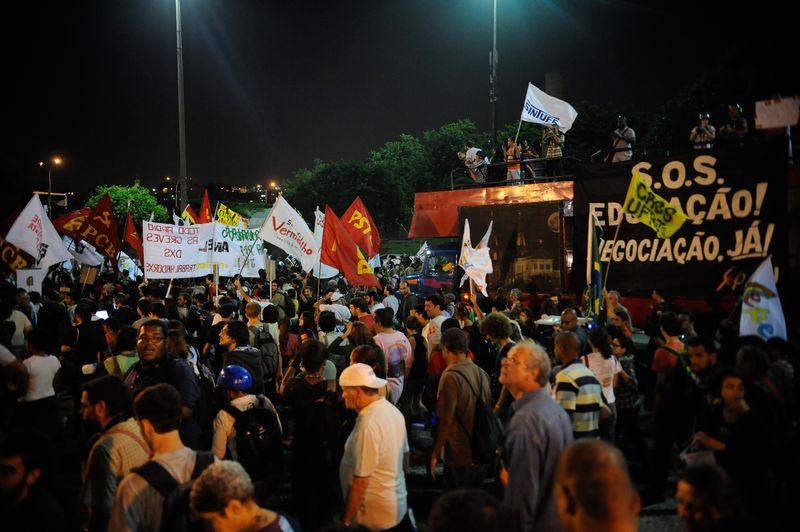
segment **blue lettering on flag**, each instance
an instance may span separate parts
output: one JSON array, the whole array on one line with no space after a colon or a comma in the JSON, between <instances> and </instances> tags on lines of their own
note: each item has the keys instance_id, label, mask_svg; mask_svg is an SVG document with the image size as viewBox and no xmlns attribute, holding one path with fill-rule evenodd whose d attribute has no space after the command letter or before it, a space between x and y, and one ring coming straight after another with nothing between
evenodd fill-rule
<instances>
[{"instance_id":1,"label":"blue lettering on flag","mask_svg":"<svg viewBox=\"0 0 800 532\"><path fill-rule=\"evenodd\" d=\"M559 125L560 123L560 118L553 116L542 110L533 105L529 100L526 100L524 106L526 114L534 118L546 123L556 124Z\"/></svg>"}]
</instances>

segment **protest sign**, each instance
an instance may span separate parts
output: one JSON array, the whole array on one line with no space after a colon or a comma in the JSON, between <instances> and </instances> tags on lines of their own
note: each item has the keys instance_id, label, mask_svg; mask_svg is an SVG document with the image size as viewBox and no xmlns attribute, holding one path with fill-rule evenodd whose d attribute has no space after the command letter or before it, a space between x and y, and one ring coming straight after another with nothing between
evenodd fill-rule
<instances>
[{"instance_id":1,"label":"protest sign","mask_svg":"<svg viewBox=\"0 0 800 532\"><path fill-rule=\"evenodd\" d=\"M665 296L723 296L738 297L748 277L767 255L773 254L773 263L780 268L786 262L786 233L775 228L787 226L785 144L765 142L741 147L721 148L711 153L693 154L666 160L653 159L603 165L577 166L574 171L574 241L572 287L575 291L585 288L587 218L594 213L607 238L600 250L603 271L609 268L607 288L620 290L630 295L648 295L655 287ZM625 212L623 204L632 176L638 172L651 188L670 204L686 213L688 219L680 230L669 238L658 237L649 227ZM616 240L609 239L624 218L624 223Z\"/></svg>"},{"instance_id":2,"label":"protest sign","mask_svg":"<svg viewBox=\"0 0 800 532\"><path fill-rule=\"evenodd\" d=\"M146 276L150 279L189 278L203 276L211 273L212 252L214 243L214 223L183 226L143 221L143 236L144 268Z\"/></svg>"},{"instance_id":3,"label":"protest sign","mask_svg":"<svg viewBox=\"0 0 800 532\"><path fill-rule=\"evenodd\" d=\"M228 226L237 227L241 226L247 229L247 220L241 216L241 215L224 204L219 201L215 214L215 221Z\"/></svg>"},{"instance_id":4,"label":"protest sign","mask_svg":"<svg viewBox=\"0 0 800 532\"><path fill-rule=\"evenodd\" d=\"M660 196L654 193L641 174L635 172L631 179L623 207L623 212L630 215L653 229L660 238L669 238L683 225L687 218L679 206L673 206Z\"/></svg>"},{"instance_id":5,"label":"protest sign","mask_svg":"<svg viewBox=\"0 0 800 532\"><path fill-rule=\"evenodd\" d=\"M219 273L223 276L234 276L240 272L245 277L258 277L258 270L263 268L262 252L264 251L264 243L258 235L258 229L248 229L233 227L219 223L215 223L213 252L211 258L212 262L219 263Z\"/></svg>"}]
</instances>

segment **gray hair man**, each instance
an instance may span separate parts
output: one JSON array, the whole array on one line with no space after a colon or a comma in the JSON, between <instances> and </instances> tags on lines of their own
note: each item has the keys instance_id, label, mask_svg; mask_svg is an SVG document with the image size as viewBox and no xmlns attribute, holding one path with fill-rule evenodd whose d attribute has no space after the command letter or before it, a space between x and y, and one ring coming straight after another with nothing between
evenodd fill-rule
<instances>
[{"instance_id":1,"label":"gray hair man","mask_svg":"<svg viewBox=\"0 0 800 532\"><path fill-rule=\"evenodd\" d=\"M502 449L504 467L507 473L502 476L506 482L505 502L515 517L518 530L559 530L560 526L553 491L556 470L561 453L573 441L572 426L566 413L552 398L547 391L551 365L547 354L539 344L527 341L515 345L502 361L499 380L509 391L515 400L511 406Z\"/></svg>"}]
</instances>

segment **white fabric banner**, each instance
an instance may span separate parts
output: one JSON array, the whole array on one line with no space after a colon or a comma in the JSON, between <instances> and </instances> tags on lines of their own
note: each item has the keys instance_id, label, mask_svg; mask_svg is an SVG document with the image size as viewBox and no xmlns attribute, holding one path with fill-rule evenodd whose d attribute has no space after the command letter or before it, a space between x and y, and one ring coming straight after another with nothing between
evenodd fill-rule
<instances>
[{"instance_id":1,"label":"white fabric banner","mask_svg":"<svg viewBox=\"0 0 800 532\"><path fill-rule=\"evenodd\" d=\"M528 122L548 125L552 124L556 124L562 132L566 132L571 128L578 113L570 104L557 98L550 96L529 82L529 84L520 120Z\"/></svg>"},{"instance_id":2,"label":"white fabric banner","mask_svg":"<svg viewBox=\"0 0 800 532\"><path fill-rule=\"evenodd\" d=\"M99 253L92 245L84 241L77 242L68 236L66 235L62 235L62 241L74 258L81 264L92 266L101 266L104 262L104 256Z\"/></svg>"},{"instance_id":3,"label":"white fabric banner","mask_svg":"<svg viewBox=\"0 0 800 532\"><path fill-rule=\"evenodd\" d=\"M136 276L143 275L142 271L137 265L132 258L125 253L120 251L118 258L118 268L120 272L127 270L128 272L128 278L131 280L135 280Z\"/></svg>"},{"instance_id":4,"label":"white fabric banner","mask_svg":"<svg viewBox=\"0 0 800 532\"><path fill-rule=\"evenodd\" d=\"M327 279L337 276L339 273L338 269L332 267L326 264L322 264L320 262L320 254L323 235L325 214L317 207L315 211L315 218L314 237L317 247L317 251L314 258L314 264L311 272L316 275L316 271L319 265L321 264L321 274L318 278L323 279Z\"/></svg>"},{"instance_id":5,"label":"white fabric banner","mask_svg":"<svg viewBox=\"0 0 800 532\"><path fill-rule=\"evenodd\" d=\"M214 223L200 224L184 226L143 221L143 228L142 232L145 273L148 279L188 278L204 276L212 272L212 252L214 244Z\"/></svg>"},{"instance_id":6,"label":"white fabric banner","mask_svg":"<svg viewBox=\"0 0 800 532\"><path fill-rule=\"evenodd\" d=\"M421 246L415 256L424 259L425 256L429 248L427 241L425 241Z\"/></svg>"},{"instance_id":7,"label":"white fabric banner","mask_svg":"<svg viewBox=\"0 0 800 532\"><path fill-rule=\"evenodd\" d=\"M241 272L242 276L248 278L258 277L258 270L263 267L262 253L265 245L259 236L257 229L248 229L230 226L215 222L213 254L211 258L212 262L219 263L219 275L224 276L233 276Z\"/></svg>"},{"instance_id":8,"label":"white fabric banner","mask_svg":"<svg viewBox=\"0 0 800 532\"><path fill-rule=\"evenodd\" d=\"M796 96L791 97L760 101L755 102L755 117L756 129L782 128L797 125L800 114L800 98Z\"/></svg>"},{"instance_id":9,"label":"white fabric banner","mask_svg":"<svg viewBox=\"0 0 800 532\"><path fill-rule=\"evenodd\" d=\"M755 335L767 340L773 336L787 340L787 333L785 320L780 300L778 296L771 257L767 257L750 277L745 285L742 300L742 308L740 322L740 336Z\"/></svg>"},{"instance_id":10,"label":"white fabric banner","mask_svg":"<svg viewBox=\"0 0 800 532\"><path fill-rule=\"evenodd\" d=\"M34 195L15 221L4 239L30 254L36 261L36 267L46 270L51 266L72 259L72 256L65 246L56 230L47 216L38 195Z\"/></svg>"},{"instance_id":11,"label":"white fabric banner","mask_svg":"<svg viewBox=\"0 0 800 532\"><path fill-rule=\"evenodd\" d=\"M299 261L303 270L307 272L311 271L319 252L319 247L316 243L313 234L301 216L282 196L278 196L272 209L260 229L259 236L264 240L278 247Z\"/></svg>"},{"instance_id":12,"label":"white fabric banner","mask_svg":"<svg viewBox=\"0 0 800 532\"><path fill-rule=\"evenodd\" d=\"M473 281L476 287L484 296L488 297L486 281L486 275L493 272L493 267L490 252L488 244L494 222L491 222L485 234L476 248L472 248L469 221L465 219L464 233L462 239L461 253L459 259L459 264L466 273L461 279L460 285L461 287L468 278Z\"/></svg>"}]
</instances>

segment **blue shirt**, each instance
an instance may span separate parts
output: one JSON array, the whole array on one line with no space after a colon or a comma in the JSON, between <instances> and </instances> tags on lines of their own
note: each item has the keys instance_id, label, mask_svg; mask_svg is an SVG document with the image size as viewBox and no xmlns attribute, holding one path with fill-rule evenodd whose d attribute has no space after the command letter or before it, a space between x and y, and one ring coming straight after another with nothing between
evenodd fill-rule
<instances>
[{"instance_id":1,"label":"blue shirt","mask_svg":"<svg viewBox=\"0 0 800 532\"><path fill-rule=\"evenodd\" d=\"M557 513L554 490L554 478L561 453L573 441L572 426L566 413L544 390L540 389L526 394L511 404L511 414L505 430L503 446L503 458L508 474L508 484L505 491L505 502L515 517L517 531L558 531L562 529Z\"/></svg>"}]
</instances>

